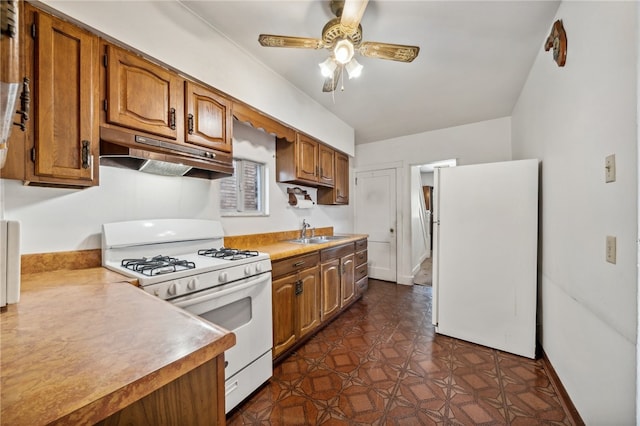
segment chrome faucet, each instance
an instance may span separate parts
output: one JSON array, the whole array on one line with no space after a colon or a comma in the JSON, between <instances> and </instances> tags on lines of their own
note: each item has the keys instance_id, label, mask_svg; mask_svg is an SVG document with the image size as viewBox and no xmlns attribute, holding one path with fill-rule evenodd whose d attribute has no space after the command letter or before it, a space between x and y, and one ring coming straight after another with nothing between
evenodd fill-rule
<instances>
[{"instance_id":1,"label":"chrome faucet","mask_svg":"<svg viewBox=\"0 0 640 426\"><path fill-rule=\"evenodd\" d=\"M307 220L305 219L303 219L302 228L300 232L300 237L301 239L305 239L306 237L306 231L311 225L305 221Z\"/></svg>"}]
</instances>

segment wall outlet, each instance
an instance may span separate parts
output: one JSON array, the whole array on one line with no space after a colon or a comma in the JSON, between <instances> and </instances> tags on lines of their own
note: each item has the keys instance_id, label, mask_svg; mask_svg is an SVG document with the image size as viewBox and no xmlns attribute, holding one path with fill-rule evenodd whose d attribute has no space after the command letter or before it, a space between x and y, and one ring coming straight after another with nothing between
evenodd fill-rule
<instances>
[{"instance_id":1,"label":"wall outlet","mask_svg":"<svg viewBox=\"0 0 640 426\"><path fill-rule=\"evenodd\" d=\"M613 264L616 264L616 237L614 236L607 236L606 239L606 261Z\"/></svg>"},{"instance_id":2,"label":"wall outlet","mask_svg":"<svg viewBox=\"0 0 640 426\"><path fill-rule=\"evenodd\" d=\"M606 183L615 182L616 178L615 159L615 154L611 154L605 158L605 181Z\"/></svg>"}]
</instances>

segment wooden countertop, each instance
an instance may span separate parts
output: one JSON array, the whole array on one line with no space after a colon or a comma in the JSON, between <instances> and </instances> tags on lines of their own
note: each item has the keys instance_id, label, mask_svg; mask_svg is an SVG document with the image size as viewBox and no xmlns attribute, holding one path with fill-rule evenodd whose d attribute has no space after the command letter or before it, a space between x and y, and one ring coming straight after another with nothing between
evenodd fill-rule
<instances>
[{"instance_id":1,"label":"wooden countertop","mask_svg":"<svg viewBox=\"0 0 640 426\"><path fill-rule=\"evenodd\" d=\"M224 244L240 248L245 248L264 252L269 254L272 261L276 261L290 257L313 252L367 238L367 234L337 234L345 237L344 239L331 241L319 244L303 244L287 242L286 240L276 241L262 240L258 238L252 240L249 236L245 237L231 237L238 239L233 239L229 245L226 238ZM293 236L287 239L294 239L298 236Z\"/></svg>"},{"instance_id":2,"label":"wooden countertop","mask_svg":"<svg viewBox=\"0 0 640 426\"><path fill-rule=\"evenodd\" d=\"M0 348L2 355L0 362L0 423L9 425L39 425L53 422L71 424L92 424L112 414L219 355L235 344L235 335L148 294L128 283L120 282L123 277L102 268L41 274L23 275L20 303L8 306L0 315ZM66 285L57 281L67 279Z\"/></svg>"}]
</instances>

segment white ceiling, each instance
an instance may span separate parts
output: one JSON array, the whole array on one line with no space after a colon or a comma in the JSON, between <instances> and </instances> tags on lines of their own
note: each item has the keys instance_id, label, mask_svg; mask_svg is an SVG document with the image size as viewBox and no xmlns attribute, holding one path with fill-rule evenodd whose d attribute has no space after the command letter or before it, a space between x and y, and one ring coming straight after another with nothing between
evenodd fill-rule
<instances>
[{"instance_id":1,"label":"white ceiling","mask_svg":"<svg viewBox=\"0 0 640 426\"><path fill-rule=\"evenodd\" d=\"M241 48L289 81L355 129L355 144L364 143L512 115L512 110L530 69L550 30L560 1L422 1L370 0L361 22L364 40L420 46L420 54L411 64L357 56L358 61L365 66L361 78L344 81L344 92L339 87L334 94L321 92L323 80L318 65L330 54L326 49L314 50L260 47L257 36L262 33L320 38L323 26L332 16L328 1L315 0L275 1L195 1L181 0L183 4L224 34Z\"/></svg>"}]
</instances>

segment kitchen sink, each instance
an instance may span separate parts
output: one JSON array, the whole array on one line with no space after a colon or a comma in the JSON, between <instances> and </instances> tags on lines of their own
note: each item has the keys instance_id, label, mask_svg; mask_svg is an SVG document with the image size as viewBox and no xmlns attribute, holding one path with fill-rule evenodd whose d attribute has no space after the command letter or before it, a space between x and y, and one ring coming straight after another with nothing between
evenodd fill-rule
<instances>
[{"instance_id":1,"label":"kitchen sink","mask_svg":"<svg viewBox=\"0 0 640 426\"><path fill-rule=\"evenodd\" d=\"M345 239L350 238L346 236L337 236L318 236L307 238L301 238L292 240L288 240L288 242L302 244L318 244Z\"/></svg>"}]
</instances>

